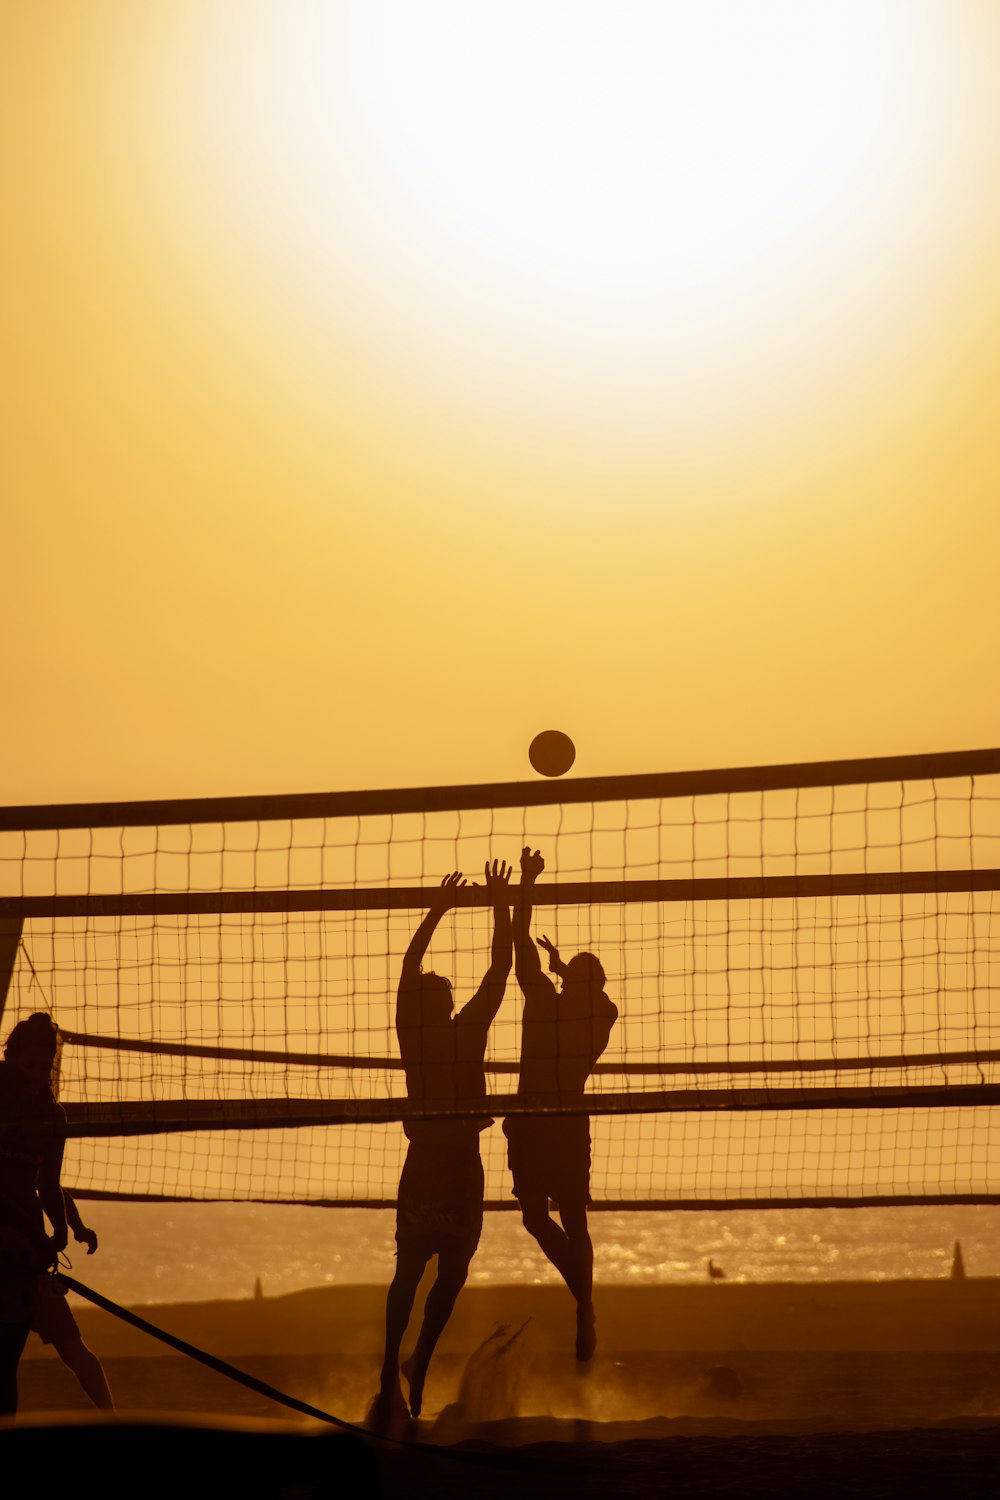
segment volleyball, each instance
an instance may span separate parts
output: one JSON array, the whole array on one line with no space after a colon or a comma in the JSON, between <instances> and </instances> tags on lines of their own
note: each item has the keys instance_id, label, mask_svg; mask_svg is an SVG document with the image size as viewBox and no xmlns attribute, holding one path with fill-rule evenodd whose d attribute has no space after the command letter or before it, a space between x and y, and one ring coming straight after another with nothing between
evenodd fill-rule
<instances>
[{"instance_id":1,"label":"volleyball","mask_svg":"<svg viewBox=\"0 0 1000 1500\"><path fill-rule=\"evenodd\" d=\"M531 742L528 752L529 760L535 771L547 777L556 777L564 775L572 766L575 760L576 750L571 738L561 731L551 729L538 733Z\"/></svg>"}]
</instances>

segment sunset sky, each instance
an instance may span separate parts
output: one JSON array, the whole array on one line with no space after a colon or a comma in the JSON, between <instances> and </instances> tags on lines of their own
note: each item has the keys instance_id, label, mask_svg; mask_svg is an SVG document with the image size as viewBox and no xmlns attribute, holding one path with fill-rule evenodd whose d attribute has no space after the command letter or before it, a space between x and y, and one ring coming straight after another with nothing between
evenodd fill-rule
<instances>
[{"instance_id":1,"label":"sunset sky","mask_svg":"<svg viewBox=\"0 0 1000 1500\"><path fill-rule=\"evenodd\" d=\"M2 705L3 802L308 791L528 777L527 741L546 726L574 736L579 775L982 747L1000 742L998 556L1000 537L1000 10L988 0L707 0L688 4L299 0L279 7L245 0L16 0L0 9L0 97L4 192Z\"/></svg>"}]
</instances>

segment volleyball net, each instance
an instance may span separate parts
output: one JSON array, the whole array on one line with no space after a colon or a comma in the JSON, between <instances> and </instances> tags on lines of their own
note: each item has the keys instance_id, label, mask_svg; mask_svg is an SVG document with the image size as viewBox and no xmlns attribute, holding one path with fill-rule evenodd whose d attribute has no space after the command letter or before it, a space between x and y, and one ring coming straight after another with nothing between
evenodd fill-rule
<instances>
[{"instance_id":1,"label":"volleyball net","mask_svg":"<svg viewBox=\"0 0 1000 1500\"><path fill-rule=\"evenodd\" d=\"M82 1196L391 1205L405 1153L404 1122L430 1113L407 1097L395 1031L395 1001L403 955L442 878L456 868L481 886L464 888L437 928L425 964L452 980L457 1007L474 993L489 962L494 920L480 873L487 859L517 863L522 846L541 849L547 867L536 888L532 932L550 935L566 958L583 949L599 956L620 1018L589 1083L595 1208L1000 1200L1000 996L1000 750L780 767L321 795L19 808L0 811L0 990L6 997L1 1034L33 1010L50 1010L63 1032L59 1089L71 1129L63 1181ZM516 1114L522 997L512 972L486 1051L491 1114ZM499 1126L481 1134L489 1205L514 1206Z\"/></svg>"}]
</instances>

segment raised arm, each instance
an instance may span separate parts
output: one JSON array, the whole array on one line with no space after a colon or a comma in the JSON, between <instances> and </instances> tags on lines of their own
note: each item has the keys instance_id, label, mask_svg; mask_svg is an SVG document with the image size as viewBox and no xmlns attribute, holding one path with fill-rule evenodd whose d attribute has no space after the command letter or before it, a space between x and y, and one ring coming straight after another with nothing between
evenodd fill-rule
<instances>
[{"instance_id":1,"label":"raised arm","mask_svg":"<svg viewBox=\"0 0 1000 1500\"><path fill-rule=\"evenodd\" d=\"M512 868L503 861L494 860L485 865L485 886L493 904L494 916L494 931L490 964L476 994L461 1012L463 1018L489 1024L493 1021L503 1000L507 980L512 964L512 931L509 890Z\"/></svg>"},{"instance_id":2,"label":"raised arm","mask_svg":"<svg viewBox=\"0 0 1000 1500\"><path fill-rule=\"evenodd\" d=\"M544 869L544 860L540 852L526 847L522 850L520 862L521 879L514 908L513 925L513 936L516 976L523 989L543 977L540 958L536 947L530 936L530 926L534 887L538 876Z\"/></svg>"},{"instance_id":3,"label":"raised arm","mask_svg":"<svg viewBox=\"0 0 1000 1500\"><path fill-rule=\"evenodd\" d=\"M414 933L403 960L399 984L399 994L416 989L419 981L421 964L435 930L443 915L454 903L455 893L467 883L461 872L456 871L444 878L439 888L433 895L427 912Z\"/></svg>"}]
</instances>

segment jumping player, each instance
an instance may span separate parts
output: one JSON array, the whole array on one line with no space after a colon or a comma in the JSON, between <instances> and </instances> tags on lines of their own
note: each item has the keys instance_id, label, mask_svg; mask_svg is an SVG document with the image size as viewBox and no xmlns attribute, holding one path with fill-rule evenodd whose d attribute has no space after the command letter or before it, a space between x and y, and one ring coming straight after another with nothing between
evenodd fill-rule
<instances>
[{"instance_id":1,"label":"jumping player","mask_svg":"<svg viewBox=\"0 0 1000 1500\"><path fill-rule=\"evenodd\" d=\"M576 1358L588 1362L597 1346L592 1298L593 1252L588 1227L590 1156L590 1122L584 1108L584 1089L595 1063L605 1049L619 1011L604 992L605 973L594 954L581 952L564 964L548 937L539 940L549 955L551 969L563 982L559 991L544 972L530 930L533 888L545 864L540 852L524 848L521 857L521 881L514 910L513 934L516 976L524 995L519 1095L524 1104L543 1108L580 1106L577 1113L508 1116L504 1125L514 1189L524 1224L565 1281L577 1303ZM550 1199L558 1206L561 1227L549 1215Z\"/></svg>"},{"instance_id":2,"label":"jumping player","mask_svg":"<svg viewBox=\"0 0 1000 1500\"><path fill-rule=\"evenodd\" d=\"M399 1383L399 1351L421 1277L430 1258L437 1256L437 1277L428 1295L415 1351L402 1368L409 1387L409 1411L418 1417L429 1360L466 1278L482 1229L484 1181L478 1134L494 1122L485 1113L474 1118L411 1121L404 1126L409 1143L398 1192L396 1273L387 1294L385 1356L371 1420L378 1426L390 1422L403 1403ZM452 986L444 976L422 972L421 962L438 923L465 881L458 871L446 877L412 939L403 962L397 997L396 1027L409 1098L427 1108L482 1107L486 1104L484 1059L489 1029L499 1009L511 966L512 937L508 893L511 868L496 859L485 870L486 888L494 906L494 933L490 965L474 997L455 1015Z\"/></svg>"}]
</instances>

